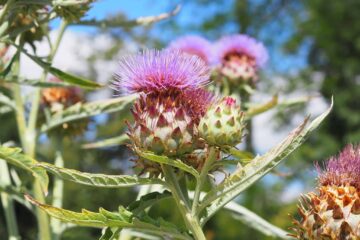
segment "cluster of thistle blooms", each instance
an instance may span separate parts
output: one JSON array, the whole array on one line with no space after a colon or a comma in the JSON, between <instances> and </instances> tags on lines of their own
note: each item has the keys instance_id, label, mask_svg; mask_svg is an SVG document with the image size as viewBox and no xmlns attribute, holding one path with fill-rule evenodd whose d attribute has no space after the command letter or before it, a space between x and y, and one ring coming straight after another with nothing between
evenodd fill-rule
<instances>
[{"instance_id":1,"label":"cluster of thistle blooms","mask_svg":"<svg viewBox=\"0 0 360 240\"><path fill-rule=\"evenodd\" d=\"M207 40L198 36L187 36L176 40L169 45L169 49L177 50L198 56L205 61L205 63L212 68L212 74L214 81L224 81L224 78L230 80L228 82L236 85L246 83L244 84L254 85L258 79L258 70L267 62L268 54L264 45L253 38L246 35L238 34L222 37L216 43L211 43Z\"/></svg>"},{"instance_id":2,"label":"cluster of thistle blooms","mask_svg":"<svg viewBox=\"0 0 360 240\"><path fill-rule=\"evenodd\" d=\"M197 56L174 50L167 49L162 51L154 50L148 50L136 55L132 55L122 58L113 84L115 89L127 94L136 93L140 95L132 110L135 124L129 124L129 135L132 141L132 148L136 151L151 151L158 155L164 155L179 159L197 169L201 169L206 159L208 146L217 146L219 156L221 148L228 146L234 146L241 142L243 123L243 114L233 98L229 97L220 98L215 96L204 88L210 82L210 68L202 59ZM151 176L158 176L162 171L158 164L139 158L136 162L142 173L149 172Z\"/></svg>"},{"instance_id":3,"label":"cluster of thistle blooms","mask_svg":"<svg viewBox=\"0 0 360 240\"><path fill-rule=\"evenodd\" d=\"M75 87L49 87L51 88L46 88L41 91L42 99L42 110L47 111L48 109L51 114L55 114L60 112L73 105L84 101L84 95L83 91L79 88ZM80 135L85 131L87 127L89 122L86 120L81 120L68 123L63 123L60 127L56 128L48 133L52 136L55 132L58 135L74 137ZM55 77L51 77L48 82L57 83L61 83L62 81Z\"/></svg>"},{"instance_id":4,"label":"cluster of thistle blooms","mask_svg":"<svg viewBox=\"0 0 360 240\"><path fill-rule=\"evenodd\" d=\"M360 239L360 145L356 146L349 145L336 157L331 158L325 165L325 170L321 170L318 166L319 178L319 193L310 193L304 196L299 207L299 214L301 218L300 222L295 220L295 225L294 230L297 232L291 236L300 239L314 240L325 239L353 240Z\"/></svg>"}]
</instances>

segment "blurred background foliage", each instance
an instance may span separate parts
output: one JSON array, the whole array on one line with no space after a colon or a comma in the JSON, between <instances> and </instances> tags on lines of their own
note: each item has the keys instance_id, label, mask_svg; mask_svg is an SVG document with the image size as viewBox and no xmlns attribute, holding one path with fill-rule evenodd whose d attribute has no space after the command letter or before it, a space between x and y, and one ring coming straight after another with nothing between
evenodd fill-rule
<instances>
[{"instance_id":1,"label":"blurred background foliage","mask_svg":"<svg viewBox=\"0 0 360 240\"><path fill-rule=\"evenodd\" d=\"M258 90L270 95L276 93L283 95L299 92L303 95L315 95L326 101L335 95L335 106L330 116L316 133L297 151L274 172L247 190L238 200L242 204L274 224L285 229L291 225L291 218L287 215L296 213L297 199L301 192L313 189L315 185L314 161L324 160L337 152L348 143L360 143L360 1L356 0L333 1L319 0L290 1L280 0L235 0L229 1L221 0L184 0L182 10L178 16L151 26L131 28L106 28L90 31L91 35L105 33L111 37L115 44L105 50L94 51L87 57L88 75L97 80L98 71L94 68L95 62L101 60L114 62L120 51L126 47L128 42L140 47L165 47L169 41L185 34L193 33L202 35L214 40L227 33L246 33L262 41L268 46L271 57L271 61L264 73ZM94 149L83 149L81 145L92 139L105 139L121 134L124 127L123 120L116 114L94 119L83 136L63 140L64 156L66 167L88 172L115 174L132 171L131 153L123 146ZM77 210L84 208L95 210L100 206L109 209L116 209L119 204L126 205L135 199L137 189L127 189L111 190L90 188L67 182L65 186L64 207L68 209ZM241 223L223 210L206 227L207 239L267 239L263 235ZM35 239L35 221L31 213L17 204L17 211L21 232L25 239ZM273 120L277 123L274 132L289 128L295 115L306 113L304 106L273 113ZM0 142L13 141L18 142L16 126L12 113L1 115ZM63 240L96 239L99 235L99 230L80 228L72 228L63 235ZM37 152L40 160L52 162L55 154L54 143L45 138ZM181 222L179 217L167 213L167 209L173 203L164 201L151 211L151 215L162 215L169 219ZM0 210L0 239L6 236L2 210ZM126 13L120 12L112 18L126 19ZM173 8L175 3L168 1L163 7ZM185 10L187 15L185 21L182 15ZM254 149L260 153L265 149ZM127 4L125 0L117 4ZM6 95L6 89L0 88Z\"/></svg>"}]
</instances>

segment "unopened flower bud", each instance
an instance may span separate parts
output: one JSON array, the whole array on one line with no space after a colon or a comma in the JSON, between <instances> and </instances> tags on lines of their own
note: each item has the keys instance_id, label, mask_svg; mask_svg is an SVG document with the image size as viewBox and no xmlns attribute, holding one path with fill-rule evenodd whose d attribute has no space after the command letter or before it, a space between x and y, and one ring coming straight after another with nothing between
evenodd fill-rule
<instances>
[{"instance_id":1,"label":"unopened flower bud","mask_svg":"<svg viewBox=\"0 0 360 240\"><path fill-rule=\"evenodd\" d=\"M219 146L234 146L241 142L242 135L242 131L244 127L243 122L243 113L240 109L240 106L236 104L236 100L230 97L225 97L220 101L216 104L213 104L208 110L205 115L201 120L198 128L200 136L209 144Z\"/></svg>"}]
</instances>

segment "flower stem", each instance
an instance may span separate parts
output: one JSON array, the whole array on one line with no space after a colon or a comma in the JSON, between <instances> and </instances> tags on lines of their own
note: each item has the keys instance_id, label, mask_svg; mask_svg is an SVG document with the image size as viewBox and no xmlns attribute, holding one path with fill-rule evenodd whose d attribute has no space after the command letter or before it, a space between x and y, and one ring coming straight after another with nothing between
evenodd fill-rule
<instances>
[{"instance_id":1,"label":"flower stem","mask_svg":"<svg viewBox=\"0 0 360 240\"><path fill-rule=\"evenodd\" d=\"M19 234L14 206L14 202L10 195L4 192L0 192L1 202L4 210L7 228L9 240L16 240L20 239ZM6 162L2 160L0 160L0 186L5 187L11 185L11 181L8 166Z\"/></svg>"},{"instance_id":2,"label":"flower stem","mask_svg":"<svg viewBox=\"0 0 360 240\"><path fill-rule=\"evenodd\" d=\"M209 151L209 155L201 171L200 176L197 180L192 207L192 211L191 212L193 216L197 216L197 210L199 202L201 190L205 181L206 181L206 178L209 171L216 158L215 157L215 147L210 147Z\"/></svg>"},{"instance_id":3,"label":"flower stem","mask_svg":"<svg viewBox=\"0 0 360 240\"><path fill-rule=\"evenodd\" d=\"M172 167L166 165L162 165L163 172L166 180L169 184L172 194L181 214L184 220L186 225L193 235L196 240L206 240L205 236L203 232L198 219L191 214L191 210L188 204L187 203L186 198L183 193L173 170Z\"/></svg>"},{"instance_id":4,"label":"flower stem","mask_svg":"<svg viewBox=\"0 0 360 240\"><path fill-rule=\"evenodd\" d=\"M63 189L64 183L62 179L60 178L55 178L54 182L53 193L53 200L52 205L55 207L61 208L62 207L63 199ZM59 138L61 139L56 139L55 143L56 149L57 147L56 154L54 165L58 167L64 167L64 163L62 155L62 140L60 136ZM51 225L53 236L52 240L59 240L61 237L62 228L62 224L60 220L53 218L51 220Z\"/></svg>"}]
</instances>

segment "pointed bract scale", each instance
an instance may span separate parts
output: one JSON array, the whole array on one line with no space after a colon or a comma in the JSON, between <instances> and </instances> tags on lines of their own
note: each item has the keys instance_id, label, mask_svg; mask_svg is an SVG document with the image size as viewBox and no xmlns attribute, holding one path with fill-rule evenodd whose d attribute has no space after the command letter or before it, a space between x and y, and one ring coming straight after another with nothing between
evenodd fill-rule
<instances>
[{"instance_id":1,"label":"pointed bract scale","mask_svg":"<svg viewBox=\"0 0 360 240\"><path fill-rule=\"evenodd\" d=\"M205 115L201 120L199 124L199 134L208 144L218 146L234 146L241 142L243 126L243 122L242 113L239 106L236 104L236 100L230 97L226 97L213 104L208 110Z\"/></svg>"},{"instance_id":2,"label":"pointed bract scale","mask_svg":"<svg viewBox=\"0 0 360 240\"><path fill-rule=\"evenodd\" d=\"M360 175L360 147L349 145L336 157L331 158L325 164L324 170L320 170L319 166L317 166L319 174L319 181L320 185L318 194L314 193L306 194L312 201L302 201L306 206L306 210L300 203L299 208L301 220L295 223L296 238L301 239L313 240L322 239L342 239L347 240L360 239Z\"/></svg>"}]
</instances>

